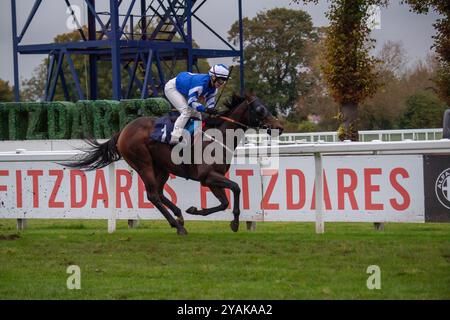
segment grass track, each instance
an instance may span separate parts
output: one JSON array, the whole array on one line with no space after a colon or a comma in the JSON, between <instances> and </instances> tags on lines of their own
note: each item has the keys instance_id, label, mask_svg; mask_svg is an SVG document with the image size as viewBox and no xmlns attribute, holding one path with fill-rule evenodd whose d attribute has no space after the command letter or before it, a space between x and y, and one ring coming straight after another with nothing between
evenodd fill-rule
<instances>
[{"instance_id":1,"label":"grass track","mask_svg":"<svg viewBox=\"0 0 450 320\"><path fill-rule=\"evenodd\" d=\"M227 222L187 222L188 237L181 237L163 221L143 221L138 229L128 229L125 221L118 222L118 232L108 235L106 221L85 221L31 220L27 229L19 234L20 238L6 240L16 233L15 220L0 220L0 299L450 299L450 224L386 224L386 231L375 231L370 223L326 223L326 234L316 236L313 223L258 223L256 232L246 231L244 222L239 233L231 233ZM368 290L366 286L367 275L366 270L369 265L378 265L381 269L381 290ZM81 267L81 290L68 290L66 267L73 264Z\"/></svg>"}]
</instances>

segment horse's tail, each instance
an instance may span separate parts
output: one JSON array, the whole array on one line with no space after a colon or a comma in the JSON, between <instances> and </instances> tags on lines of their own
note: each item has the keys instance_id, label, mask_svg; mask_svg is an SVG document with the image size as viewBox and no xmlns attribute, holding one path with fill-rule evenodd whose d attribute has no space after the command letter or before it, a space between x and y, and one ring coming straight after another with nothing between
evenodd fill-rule
<instances>
[{"instance_id":1,"label":"horse's tail","mask_svg":"<svg viewBox=\"0 0 450 320\"><path fill-rule=\"evenodd\" d=\"M76 168L89 171L99 169L107 166L113 162L120 160L121 156L116 146L120 133L119 131L109 140L103 143L99 143L96 139L91 138L83 140L88 144L89 144L90 148L82 150L86 153L83 156L83 157L73 162L65 163L60 163L67 167Z\"/></svg>"}]
</instances>

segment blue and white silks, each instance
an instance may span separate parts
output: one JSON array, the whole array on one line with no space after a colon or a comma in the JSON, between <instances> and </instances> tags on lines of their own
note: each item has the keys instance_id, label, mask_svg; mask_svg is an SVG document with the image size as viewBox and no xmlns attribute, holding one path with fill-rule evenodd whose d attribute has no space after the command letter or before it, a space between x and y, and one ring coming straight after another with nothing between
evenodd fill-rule
<instances>
[{"instance_id":1,"label":"blue and white silks","mask_svg":"<svg viewBox=\"0 0 450 320\"><path fill-rule=\"evenodd\" d=\"M188 106L196 110L199 106L201 110L202 104L198 102L200 97L205 97L205 105L206 109L210 108L214 108L215 102L215 97L217 93L217 89L210 86L211 77L207 74L197 74L186 72L181 72L176 78L176 89L183 95L187 98Z\"/></svg>"}]
</instances>

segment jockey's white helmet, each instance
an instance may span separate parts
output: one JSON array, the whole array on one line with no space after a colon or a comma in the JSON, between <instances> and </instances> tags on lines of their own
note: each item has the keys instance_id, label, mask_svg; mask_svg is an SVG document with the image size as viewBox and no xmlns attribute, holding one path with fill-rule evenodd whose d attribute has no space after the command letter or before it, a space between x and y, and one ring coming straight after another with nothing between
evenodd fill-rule
<instances>
[{"instance_id":1,"label":"jockey's white helmet","mask_svg":"<svg viewBox=\"0 0 450 320\"><path fill-rule=\"evenodd\" d=\"M229 69L226 65L222 64L217 64L210 68L209 73L210 76L215 76L219 78L229 78L229 73L230 75Z\"/></svg>"}]
</instances>

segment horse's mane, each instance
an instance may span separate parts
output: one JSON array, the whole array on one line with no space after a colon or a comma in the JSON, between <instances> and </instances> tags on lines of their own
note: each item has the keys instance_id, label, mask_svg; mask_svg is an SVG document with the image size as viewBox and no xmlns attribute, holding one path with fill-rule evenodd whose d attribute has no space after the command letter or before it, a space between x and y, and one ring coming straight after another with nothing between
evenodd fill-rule
<instances>
[{"instance_id":1,"label":"horse's mane","mask_svg":"<svg viewBox=\"0 0 450 320\"><path fill-rule=\"evenodd\" d=\"M243 97L238 94L234 93L231 97L226 100L223 105L225 106L226 110L217 113L221 116L229 116L230 113L238 106L243 102L245 101L245 97ZM211 117L206 119L205 120L205 124L208 128L217 127L223 123L223 120L219 118L215 117Z\"/></svg>"},{"instance_id":2,"label":"horse's mane","mask_svg":"<svg viewBox=\"0 0 450 320\"><path fill-rule=\"evenodd\" d=\"M229 110L225 111L228 112L232 110L241 104L245 99L245 97L243 97L238 94L234 93L228 100L224 102L224 106Z\"/></svg>"}]
</instances>

